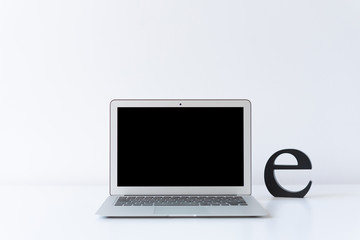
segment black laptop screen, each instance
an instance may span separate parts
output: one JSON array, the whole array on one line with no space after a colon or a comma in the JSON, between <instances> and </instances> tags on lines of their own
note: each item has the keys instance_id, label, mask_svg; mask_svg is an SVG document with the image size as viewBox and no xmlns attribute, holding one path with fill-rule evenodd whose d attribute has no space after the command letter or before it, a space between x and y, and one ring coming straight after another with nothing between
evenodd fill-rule
<instances>
[{"instance_id":1,"label":"black laptop screen","mask_svg":"<svg viewBox=\"0 0 360 240\"><path fill-rule=\"evenodd\" d=\"M118 107L117 140L118 155L117 164L118 177L117 182L118 187L137 186L141 187L148 186L244 186L244 131L243 108L239 107L184 107L172 108L160 107L156 108Z\"/></svg>"}]
</instances>

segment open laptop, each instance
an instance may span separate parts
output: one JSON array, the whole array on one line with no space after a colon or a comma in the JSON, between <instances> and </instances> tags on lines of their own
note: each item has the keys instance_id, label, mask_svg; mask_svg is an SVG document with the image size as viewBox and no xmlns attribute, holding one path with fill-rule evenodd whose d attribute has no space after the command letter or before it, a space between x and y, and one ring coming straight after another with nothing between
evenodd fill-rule
<instances>
[{"instance_id":1,"label":"open laptop","mask_svg":"<svg viewBox=\"0 0 360 240\"><path fill-rule=\"evenodd\" d=\"M98 211L98 215L109 217L217 217L264 216L268 213L251 195L251 103L247 100L113 100L110 104L110 194Z\"/></svg>"}]
</instances>

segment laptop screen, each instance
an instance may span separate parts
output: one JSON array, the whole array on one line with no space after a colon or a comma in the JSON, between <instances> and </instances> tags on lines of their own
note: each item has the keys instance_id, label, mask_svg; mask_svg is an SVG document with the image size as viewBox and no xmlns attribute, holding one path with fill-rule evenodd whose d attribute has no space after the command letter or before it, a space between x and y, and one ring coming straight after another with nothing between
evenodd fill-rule
<instances>
[{"instance_id":1,"label":"laptop screen","mask_svg":"<svg viewBox=\"0 0 360 240\"><path fill-rule=\"evenodd\" d=\"M117 129L117 187L162 187L177 186L192 187L201 186L244 186L244 109L240 107L178 107L174 108L168 107L118 107L117 112L118 116Z\"/></svg>"}]
</instances>

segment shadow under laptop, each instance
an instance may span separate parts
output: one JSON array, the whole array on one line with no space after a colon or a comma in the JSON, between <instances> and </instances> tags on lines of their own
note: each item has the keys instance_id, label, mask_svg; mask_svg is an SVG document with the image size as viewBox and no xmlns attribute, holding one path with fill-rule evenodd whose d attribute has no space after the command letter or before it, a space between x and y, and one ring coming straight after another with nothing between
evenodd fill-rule
<instances>
[{"instance_id":1,"label":"shadow under laptop","mask_svg":"<svg viewBox=\"0 0 360 240\"><path fill-rule=\"evenodd\" d=\"M264 220L267 218L251 217L174 217L169 218L163 217L157 218L113 218L99 217L98 222L103 223L101 227L104 227L108 229L108 234L117 235L122 238L127 237L134 239L140 239L145 237L149 239L153 238L160 239L235 239L252 238L257 235L258 229L257 231L256 226L264 228Z\"/></svg>"}]
</instances>

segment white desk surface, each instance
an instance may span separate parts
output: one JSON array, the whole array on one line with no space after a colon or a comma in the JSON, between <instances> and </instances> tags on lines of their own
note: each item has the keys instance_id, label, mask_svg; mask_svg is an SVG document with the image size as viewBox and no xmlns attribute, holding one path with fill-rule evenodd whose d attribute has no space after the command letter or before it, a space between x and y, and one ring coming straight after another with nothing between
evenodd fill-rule
<instances>
[{"instance_id":1,"label":"white desk surface","mask_svg":"<svg viewBox=\"0 0 360 240\"><path fill-rule=\"evenodd\" d=\"M106 186L0 186L0 238L5 240L14 239L90 239L179 239L183 240L194 239L248 239L360 239L360 185L313 185L305 199L273 198L263 185L253 187L253 194L272 216L265 218L144 218L125 219L103 218L94 214L108 194Z\"/></svg>"}]
</instances>

